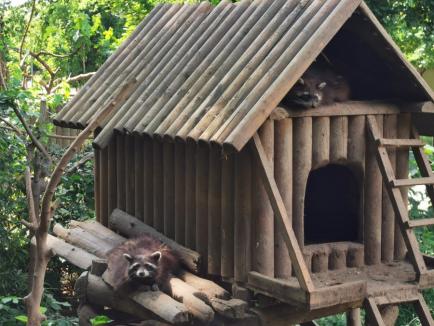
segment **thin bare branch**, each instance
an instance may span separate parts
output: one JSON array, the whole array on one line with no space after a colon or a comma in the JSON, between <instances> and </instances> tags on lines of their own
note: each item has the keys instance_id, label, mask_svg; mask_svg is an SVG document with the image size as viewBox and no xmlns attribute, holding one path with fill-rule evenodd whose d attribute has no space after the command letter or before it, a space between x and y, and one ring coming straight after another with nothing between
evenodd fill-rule
<instances>
[{"instance_id":1,"label":"thin bare branch","mask_svg":"<svg viewBox=\"0 0 434 326\"><path fill-rule=\"evenodd\" d=\"M21 137L22 136L23 136L22 132L14 125L5 119L1 117L0 116L0 121L7 125L10 129L10 130L14 131L17 135Z\"/></svg>"},{"instance_id":2,"label":"thin bare branch","mask_svg":"<svg viewBox=\"0 0 434 326\"><path fill-rule=\"evenodd\" d=\"M70 173L74 171L80 167L80 166L84 165L87 161L91 160L94 156L94 154L95 153L91 152L87 154L81 159L68 169L64 172L66 173Z\"/></svg>"},{"instance_id":3,"label":"thin bare branch","mask_svg":"<svg viewBox=\"0 0 434 326\"><path fill-rule=\"evenodd\" d=\"M30 168L26 166L25 175L25 179L26 195L28 204L29 218L30 224L31 224L37 227L39 225L38 224L35 207L34 203L32 185Z\"/></svg>"},{"instance_id":4,"label":"thin bare branch","mask_svg":"<svg viewBox=\"0 0 434 326\"><path fill-rule=\"evenodd\" d=\"M85 80L90 78L97 72L89 72L91 73L87 73L81 74L67 78L65 81L69 83L71 82L75 82ZM63 79L59 78L55 80L54 83L58 83L55 87L52 88L52 92L54 92L59 88L61 84L60 83L62 80Z\"/></svg>"},{"instance_id":5,"label":"thin bare branch","mask_svg":"<svg viewBox=\"0 0 434 326\"><path fill-rule=\"evenodd\" d=\"M36 0L33 0L32 2L32 6L30 16L26 26L25 29L21 42L19 52L20 63L22 59L23 46L24 48L25 40L26 38L35 12L36 4Z\"/></svg>"},{"instance_id":6,"label":"thin bare branch","mask_svg":"<svg viewBox=\"0 0 434 326\"><path fill-rule=\"evenodd\" d=\"M72 56L76 54L83 46L80 46L73 51L67 54L58 54L46 51L40 51L36 54L43 56L45 55L47 56L51 56L57 58L67 58Z\"/></svg>"},{"instance_id":7,"label":"thin bare branch","mask_svg":"<svg viewBox=\"0 0 434 326\"><path fill-rule=\"evenodd\" d=\"M31 223L25 220L21 220L20 222L25 226L34 234L36 232L38 225Z\"/></svg>"}]
</instances>

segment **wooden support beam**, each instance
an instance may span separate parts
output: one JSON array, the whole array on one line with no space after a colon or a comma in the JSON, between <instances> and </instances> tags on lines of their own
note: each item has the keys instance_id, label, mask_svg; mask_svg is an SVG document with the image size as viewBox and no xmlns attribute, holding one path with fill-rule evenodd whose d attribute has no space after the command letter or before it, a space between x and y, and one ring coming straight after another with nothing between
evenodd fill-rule
<instances>
[{"instance_id":1,"label":"wooden support beam","mask_svg":"<svg viewBox=\"0 0 434 326\"><path fill-rule=\"evenodd\" d=\"M346 317L347 322L347 326L362 326L361 319L361 314L360 308L354 308L356 309L351 309L351 310L347 312Z\"/></svg>"},{"instance_id":2,"label":"wooden support beam","mask_svg":"<svg viewBox=\"0 0 434 326\"><path fill-rule=\"evenodd\" d=\"M417 313L420 319L422 326L430 326L434 325L434 321L429 308L422 294L420 293L419 292L418 299L418 300L414 302L414 306Z\"/></svg>"},{"instance_id":3,"label":"wooden support beam","mask_svg":"<svg viewBox=\"0 0 434 326\"><path fill-rule=\"evenodd\" d=\"M372 298L367 298L365 302L365 310L367 314L366 319L367 317L366 324L366 325L371 326L386 326L383 321L381 315L381 314L375 302L375 299L371 297Z\"/></svg>"},{"instance_id":4,"label":"wooden support beam","mask_svg":"<svg viewBox=\"0 0 434 326\"><path fill-rule=\"evenodd\" d=\"M426 219L410 220L405 223L408 228L415 228L419 227L428 226L434 225L434 218L424 218Z\"/></svg>"},{"instance_id":5,"label":"wooden support beam","mask_svg":"<svg viewBox=\"0 0 434 326\"><path fill-rule=\"evenodd\" d=\"M303 289L311 293L314 289L314 286L310 274L304 261L303 255L298 244L297 240L287 215L285 206L279 192L268 160L262 145L259 135L255 134L253 138L253 150L256 161L260 169L261 176L276 218L281 228L283 238L286 244L294 267L295 273Z\"/></svg>"}]
</instances>

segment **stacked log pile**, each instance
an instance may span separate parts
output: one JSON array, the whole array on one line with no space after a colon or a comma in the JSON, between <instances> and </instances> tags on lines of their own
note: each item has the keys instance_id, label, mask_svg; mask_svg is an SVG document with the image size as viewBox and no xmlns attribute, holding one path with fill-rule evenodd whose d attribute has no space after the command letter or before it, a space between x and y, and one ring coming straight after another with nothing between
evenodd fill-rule
<instances>
[{"instance_id":1,"label":"stacked log pile","mask_svg":"<svg viewBox=\"0 0 434 326\"><path fill-rule=\"evenodd\" d=\"M82 222L72 221L68 230L59 224L55 225L53 231L56 236L49 236L49 245L52 249L53 253L64 258L82 269L91 269L82 274L76 283L76 291L80 301L80 311L84 313L99 311L104 307L109 307L145 320L151 319L176 324L194 321L207 324L213 321L216 317L228 320L241 320L246 317L245 311L247 307L246 302L236 299L231 299L227 291L212 281L200 277L194 274L200 270L200 257L198 253L182 246L126 213L116 209L110 217L109 221L113 228L127 237L132 237L141 234L148 234L162 241L180 254L184 270L177 277L171 278L172 297L160 291L133 292L126 297L120 297L114 291L105 274L107 266L105 259L107 253L114 247L125 241L124 237L94 221Z\"/></svg>"}]
</instances>

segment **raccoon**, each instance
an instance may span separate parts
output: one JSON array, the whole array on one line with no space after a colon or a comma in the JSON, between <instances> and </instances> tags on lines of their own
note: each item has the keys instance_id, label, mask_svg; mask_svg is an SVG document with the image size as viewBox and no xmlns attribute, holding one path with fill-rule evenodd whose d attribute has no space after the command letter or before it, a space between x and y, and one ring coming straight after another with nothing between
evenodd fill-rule
<instances>
[{"instance_id":1,"label":"raccoon","mask_svg":"<svg viewBox=\"0 0 434 326\"><path fill-rule=\"evenodd\" d=\"M169 282L170 277L179 273L179 259L178 255L164 244L158 240L146 235L143 235L139 237L130 239L121 244L110 251L107 256L108 260L108 277L109 281L113 286L115 291L122 294L130 293L136 290L140 290L144 291L151 290L155 291L158 290L171 294Z\"/></svg>"},{"instance_id":2,"label":"raccoon","mask_svg":"<svg viewBox=\"0 0 434 326\"><path fill-rule=\"evenodd\" d=\"M342 102L350 100L351 92L349 84L345 78L337 73L332 69L324 64L314 63L304 74L293 87L282 101L283 106L296 106L306 108L315 108L324 105L329 105L338 102Z\"/></svg>"}]
</instances>

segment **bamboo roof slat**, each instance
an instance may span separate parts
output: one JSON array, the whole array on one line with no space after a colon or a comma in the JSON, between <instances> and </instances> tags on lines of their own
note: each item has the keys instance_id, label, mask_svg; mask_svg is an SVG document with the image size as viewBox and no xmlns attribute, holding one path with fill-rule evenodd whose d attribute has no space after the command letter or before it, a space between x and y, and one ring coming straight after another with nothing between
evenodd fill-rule
<instances>
[{"instance_id":1,"label":"bamboo roof slat","mask_svg":"<svg viewBox=\"0 0 434 326\"><path fill-rule=\"evenodd\" d=\"M410 89L415 101L433 101L433 94L405 60L403 55L387 35L366 5L360 0L244 0L235 4L225 0L214 6L206 2L198 4L166 4L157 6L56 117L54 123L63 127L84 128L126 79L135 75L138 87L101 125L101 131L93 143L98 149L107 146L115 131L153 137L216 143L240 151L268 117L299 78L346 23L350 21L355 37L360 34L370 47L375 43L377 52L393 49L390 59L384 58L391 64L408 70L405 78L399 81L401 89ZM367 21L381 36L360 31L360 17Z\"/></svg>"}]
</instances>

